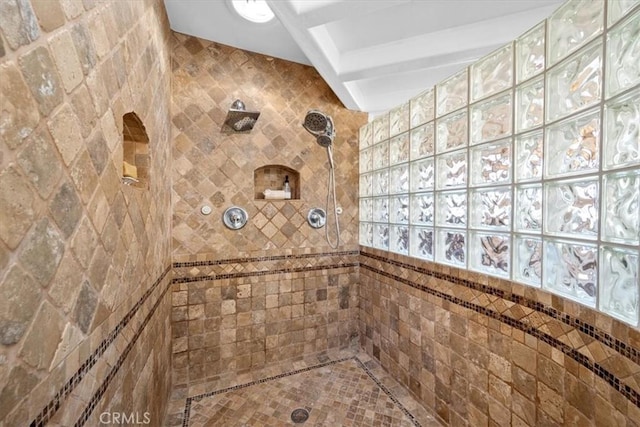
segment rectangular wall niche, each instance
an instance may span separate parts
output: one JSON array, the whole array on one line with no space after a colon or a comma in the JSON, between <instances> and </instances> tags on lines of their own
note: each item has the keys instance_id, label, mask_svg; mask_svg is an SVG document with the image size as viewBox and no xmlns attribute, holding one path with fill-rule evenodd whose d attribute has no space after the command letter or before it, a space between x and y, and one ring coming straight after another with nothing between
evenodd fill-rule
<instances>
[{"instance_id":1,"label":"rectangular wall niche","mask_svg":"<svg viewBox=\"0 0 640 427\"><path fill-rule=\"evenodd\" d=\"M378 117L360 129L360 244L505 278L544 289L602 311L636 327L639 321L640 219L640 84L640 6L633 2L571 1L563 5L548 19L515 40L398 107Z\"/></svg>"}]
</instances>

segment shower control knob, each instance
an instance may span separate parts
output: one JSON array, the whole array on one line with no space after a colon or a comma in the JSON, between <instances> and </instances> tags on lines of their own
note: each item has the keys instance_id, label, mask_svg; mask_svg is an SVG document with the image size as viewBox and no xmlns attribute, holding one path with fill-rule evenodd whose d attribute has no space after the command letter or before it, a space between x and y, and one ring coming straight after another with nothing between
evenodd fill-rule
<instances>
[{"instance_id":1,"label":"shower control knob","mask_svg":"<svg viewBox=\"0 0 640 427\"><path fill-rule=\"evenodd\" d=\"M307 218L308 223L311 227L316 229L321 228L325 225L326 219L326 213L323 209L319 208L313 208L309 210Z\"/></svg>"}]
</instances>

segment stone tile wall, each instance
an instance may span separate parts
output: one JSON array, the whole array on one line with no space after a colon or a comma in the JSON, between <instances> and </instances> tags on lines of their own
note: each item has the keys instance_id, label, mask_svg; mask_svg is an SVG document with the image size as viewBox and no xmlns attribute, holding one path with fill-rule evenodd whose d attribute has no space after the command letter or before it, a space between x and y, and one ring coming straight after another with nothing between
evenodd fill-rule
<instances>
[{"instance_id":1,"label":"stone tile wall","mask_svg":"<svg viewBox=\"0 0 640 427\"><path fill-rule=\"evenodd\" d=\"M331 251L325 240L324 229L316 230L309 227L305 221L310 207L324 207L326 202L328 171L327 153L301 125L308 110L318 109L332 116L338 134L334 142L338 204L345 210L340 219L342 245L338 250L356 250L358 239L358 170L355 166L358 158L358 130L366 121L366 114L346 110L316 71L310 67L253 53L179 34L174 34L172 94L173 154L173 249L174 261L181 262L223 259L248 256L265 251L270 254L292 253L307 248ZM284 165L300 173L300 189L292 189L300 199L287 202L256 200L254 189L254 170L267 165ZM249 110L257 110L262 113L251 132L233 133L223 126L228 110L235 99L241 99ZM236 231L227 230L220 219L224 210L234 204L247 209L250 219L243 229ZM206 204L214 209L208 217L200 214L200 207Z\"/></svg>"},{"instance_id":2,"label":"stone tile wall","mask_svg":"<svg viewBox=\"0 0 640 427\"><path fill-rule=\"evenodd\" d=\"M169 26L161 0L129 1L3 0L0 6L0 419L6 426L95 424L99 411L148 412L153 420L162 420L170 383L170 338L159 332L169 328L170 235L170 186L164 174L171 168L169 101L170 97ZM149 134L151 157L149 190L141 190L122 185L122 115L133 110L141 118Z\"/></svg>"},{"instance_id":3,"label":"stone tile wall","mask_svg":"<svg viewBox=\"0 0 640 427\"><path fill-rule=\"evenodd\" d=\"M360 300L359 328L361 345L448 426L554 426L558 425L593 426L638 426L640 418L640 332L608 316L537 289L467 271L362 247L359 258Z\"/></svg>"},{"instance_id":4,"label":"stone tile wall","mask_svg":"<svg viewBox=\"0 0 640 427\"><path fill-rule=\"evenodd\" d=\"M357 251L325 253L310 251L301 255L268 256L248 258L174 264L175 277L172 289L172 315L174 386L178 389L216 378L222 373L245 372L261 368L267 364L300 357L328 349L347 347L357 335L358 295Z\"/></svg>"}]
</instances>

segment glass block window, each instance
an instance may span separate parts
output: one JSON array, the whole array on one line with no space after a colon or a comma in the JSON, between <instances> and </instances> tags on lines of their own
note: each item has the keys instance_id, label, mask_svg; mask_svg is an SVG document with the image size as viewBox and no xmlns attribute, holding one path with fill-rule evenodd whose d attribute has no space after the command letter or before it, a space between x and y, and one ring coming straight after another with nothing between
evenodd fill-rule
<instances>
[{"instance_id":1,"label":"glass block window","mask_svg":"<svg viewBox=\"0 0 640 427\"><path fill-rule=\"evenodd\" d=\"M429 261L460 267L539 288L596 309L637 327L640 315L640 4L633 1L604 2L580 0L565 3L549 18L510 43L398 107L378 117L360 130L360 244Z\"/></svg>"}]
</instances>

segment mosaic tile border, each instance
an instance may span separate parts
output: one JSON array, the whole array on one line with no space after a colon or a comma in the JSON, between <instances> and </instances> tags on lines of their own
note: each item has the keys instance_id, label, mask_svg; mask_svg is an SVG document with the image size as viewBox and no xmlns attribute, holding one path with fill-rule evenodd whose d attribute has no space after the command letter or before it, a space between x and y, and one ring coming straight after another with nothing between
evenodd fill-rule
<instances>
[{"instance_id":1,"label":"mosaic tile border","mask_svg":"<svg viewBox=\"0 0 640 427\"><path fill-rule=\"evenodd\" d=\"M534 327L479 305L471 303L462 299L431 288L427 286L378 269L363 263L359 263L361 268L391 279L432 295L499 321L531 335L555 348L576 361L602 379L636 406L640 408L640 394L606 369L568 345ZM487 286L466 280L459 279L449 275L438 273L381 257L369 253L361 252L362 256L386 262L399 267L404 267L434 277L449 281L475 289ZM584 325L595 329L592 325ZM537 304L544 307L544 304L536 303ZM511 300L505 295L505 299ZM563 317L568 315L561 313ZM502 292L493 288L497 292Z\"/></svg>"},{"instance_id":2,"label":"mosaic tile border","mask_svg":"<svg viewBox=\"0 0 640 427\"><path fill-rule=\"evenodd\" d=\"M296 273L343 268L356 267L360 264L357 261L352 263L347 263L302 267L286 268L262 271L254 272L243 272L233 273L215 274L204 276L174 278L172 282L178 284L196 282L211 280L230 279L249 277L253 277L279 274L286 273Z\"/></svg>"},{"instance_id":3,"label":"mosaic tile border","mask_svg":"<svg viewBox=\"0 0 640 427\"><path fill-rule=\"evenodd\" d=\"M30 424L30 427L43 427L53 417L65 399L72 393L75 388L90 371L107 349L115 340L129 323L149 297L165 278L172 269L169 265L150 287L100 344L42 410ZM126 357L133 347L171 285L172 281L168 280L166 285L157 301L151 309L112 369L92 397L75 426L83 426L93 410L106 391L109 384L122 365Z\"/></svg>"},{"instance_id":4,"label":"mosaic tile border","mask_svg":"<svg viewBox=\"0 0 640 427\"><path fill-rule=\"evenodd\" d=\"M327 252L307 254L295 254L271 256L255 257L234 258L218 260L213 260L189 262L176 262L172 264L174 268L188 267L209 266L221 265L237 263L257 262L268 261L275 261L295 259L300 259L317 258L329 256L356 256L360 253L357 249L352 251Z\"/></svg>"},{"instance_id":5,"label":"mosaic tile border","mask_svg":"<svg viewBox=\"0 0 640 427\"><path fill-rule=\"evenodd\" d=\"M351 360L354 360L356 363L394 403L412 422L415 427L421 427L421 425L415 417L395 396L369 369L357 356L352 356L330 361L303 368L268 377L237 385L236 385L186 398L182 427L189 427L191 405L193 401L199 401L204 398L213 396L224 393L249 387L257 384L264 383L320 368Z\"/></svg>"},{"instance_id":6,"label":"mosaic tile border","mask_svg":"<svg viewBox=\"0 0 640 427\"><path fill-rule=\"evenodd\" d=\"M593 325L585 322L567 313L562 312L547 305L534 300L489 286L443 273L435 272L427 268L420 267L361 251L362 256L403 268L432 277L445 280L455 284L461 285L484 293L490 294L545 314L574 328L607 346L639 365L640 365L640 350L621 341Z\"/></svg>"}]
</instances>

